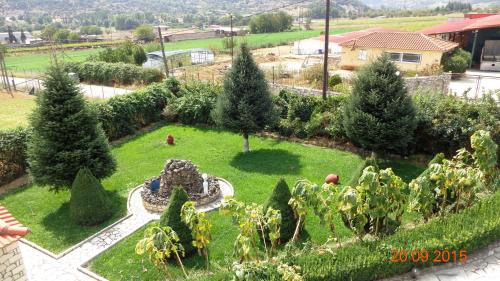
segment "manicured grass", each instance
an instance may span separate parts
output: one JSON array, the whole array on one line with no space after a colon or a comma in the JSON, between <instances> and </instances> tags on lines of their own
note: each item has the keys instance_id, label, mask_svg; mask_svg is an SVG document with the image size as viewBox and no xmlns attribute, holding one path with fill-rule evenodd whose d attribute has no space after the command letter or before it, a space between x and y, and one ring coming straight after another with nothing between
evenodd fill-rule
<instances>
[{"instance_id":1,"label":"manicured grass","mask_svg":"<svg viewBox=\"0 0 500 281\"><path fill-rule=\"evenodd\" d=\"M27 119L29 115L35 106L35 97L22 94L15 94L13 98L9 95L0 91L0 129L5 129L14 128L20 126L27 126Z\"/></svg>"}]
</instances>

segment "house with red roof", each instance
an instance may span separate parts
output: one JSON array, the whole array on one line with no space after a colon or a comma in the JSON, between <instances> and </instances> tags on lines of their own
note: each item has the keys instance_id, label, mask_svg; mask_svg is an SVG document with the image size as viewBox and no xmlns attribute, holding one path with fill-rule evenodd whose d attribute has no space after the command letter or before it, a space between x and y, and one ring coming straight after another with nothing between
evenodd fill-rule
<instances>
[{"instance_id":1,"label":"house with red roof","mask_svg":"<svg viewBox=\"0 0 500 281\"><path fill-rule=\"evenodd\" d=\"M346 42L353 39L375 32L393 32L398 30L384 28L380 27L377 27L364 30L344 33L336 35L329 36L329 54L333 57L339 58L341 56L342 50L340 43ZM297 55L319 55L324 54L325 36L319 36L317 37L301 40L294 42L294 46L292 50L292 54Z\"/></svg>"},{"instance_id":2,"label":"house with red roof","mask_svg":"<svg viewBox=\"0 0 500 281\"><path fill-rule=\"evenodd\" d=\"M481 70L493 70L500 71L500 14L465 14L463 19L451 19L445 23L422 30L422 33L458 43L460 47L472 53L473 55L473 64L480 65Z\"/></svg>"},{"instance_id":3,"label":"house with red roof","mask_svg":"<svg viewBox=\"0 0 500 281\"><path fill-rule=\"evenodd\" d=\"M24 281L28 280L25 269L22 255L20 250L18 241L23 237L29 233L29 229L25 227L20 223L8 212L6 208L0 205L0 280Z\"/></svg>"},{"instance_id":4,"label":"house with red roof","mask_svg":"<svg viewBox=\"0 0 500 281\"><path fill-rule=\"evenodd\" d=\"M373 32L338 44L342 47L342 54L339 66L344 69L356 69L374 60L381 55L386 54L393 60L402 71L413 71L417 73L432 69L441 64L441 60L444 54L453 51L460 44L419 33L411 32Z\"/></svg>"}]
</instances>

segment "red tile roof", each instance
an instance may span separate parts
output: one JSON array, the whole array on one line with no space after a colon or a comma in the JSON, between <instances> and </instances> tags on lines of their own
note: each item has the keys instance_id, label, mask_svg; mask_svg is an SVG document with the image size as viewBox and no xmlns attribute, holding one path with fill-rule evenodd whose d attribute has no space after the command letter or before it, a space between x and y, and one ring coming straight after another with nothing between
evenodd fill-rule
<instances>
[{"instance_id":1,"label":"red tile roof","mask_svg":"<svg viewBox=\"0 0 500 281\"><path fill-rule=\"evenodd\" d=\"M8 212L6 208L0 205L0 249L18 240L28 234L31 231L25 227L20 223Z\"/></svg>"},{"instance_id":2,"label":"red tile roof","mask_svg":"<svg viewBox=\"0 0 500 281\"><path fill-rule=\"evenodd\" d=\"M496 14L498 15L493 15L479 18L475 18L471 19L467 18L462 20L449 22L422 30L422 33L430 35L447 33L460 32L481 29L500 27L500 14Z\"/></svg>"},{"instance_id":3,"label":"red tile roof","mask_svg":"<svg viewBox=\"0 0 500 281\"><path fill-rule=\"evenodd\" d=\"M399 30L380 27L374 27L376 28L372 28L364 30L351 32L335 35L329 37L329 42L340 44L360 37L363 36L376 32L399 32ZM314 38L323 42L325 41L325 37L324 36L321 36Z\"/></svg>"},{"instance_id":4,"label":"red tile roof","mask_svg":"<svg viewBox=\"0 0 500 281\"><path fill-rule=\"evenodd\" d=\"M338 45L353 48L358 47L396 49L426 51L440 51L445 52L458 47L458 43L456 43L428 36L420 33L406 32L374 32L340 44Z\"/></svg>"}]
</instances>

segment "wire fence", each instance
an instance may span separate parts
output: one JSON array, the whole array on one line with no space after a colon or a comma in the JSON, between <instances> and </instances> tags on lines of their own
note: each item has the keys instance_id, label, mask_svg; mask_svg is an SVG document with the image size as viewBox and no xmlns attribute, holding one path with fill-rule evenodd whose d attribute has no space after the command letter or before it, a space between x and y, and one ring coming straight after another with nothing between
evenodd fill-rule
<instances>
[{"instance_id":1,"label":"wire fence","mask_svg":"<svg viewBox=\"0 0 500 281\"><path fill-rule=\"evenodd\" d=\"M488 94L493 94L493 96L499 103L500 87L500 73L497 75L493 75L487 74L483 75L479 74L469 74L455 75L451 81L449 87L450 94L459 97L463 97L469 99L479 99L483 97Z\"/></svg>"}]
</instances>

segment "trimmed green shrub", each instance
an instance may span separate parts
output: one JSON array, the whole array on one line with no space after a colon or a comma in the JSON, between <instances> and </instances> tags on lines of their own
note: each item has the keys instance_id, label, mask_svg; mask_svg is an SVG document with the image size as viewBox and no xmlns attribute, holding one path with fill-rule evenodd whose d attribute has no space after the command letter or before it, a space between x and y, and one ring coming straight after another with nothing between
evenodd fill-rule
<instances>
[{"instance_id":1,"label":"trimmed green shrub","mask_svg":"<svg viewBox=\"0 0 500 281\"><path fill-rule=\"evenodd\" d=\"M177 234L179 236L180 242L185 249L186 255L193 252L195 249L192 244L193 239L191 231L187 225L182 221L180 216L182 207L189 199L188 195L184 189L180 187L175 187L172 191L169 200L168 204L165 210L160 219L160 226L168 226L172 228Z\"/></svg>"},{"instance_id":2,"label":"trimmed green shrub","mask_svg":"<svg viewBox=\"0 0 500 281\"><path fill-rule=\"evenodd\" d=\"M79 171L72 185L70 203L69 202L70 210L70 216L74 223L84 226L91 226L99 224L107 220L112 216L113 212L111 203L103 187L96 177L92 173L88 168L81 168Z\"/></svg>"},{"instance_id":3,"label":"trimmed green shrub","mask_svg":"<svg viewBox=\"0 0 500 281\"><path fill-rule=\"evenodd\" d=\"M462 49L457 49L450 54L444 55L442 59L443 70L447 72L458 73L465 73L469 67L472 60L472 54Z\"/></svg>"},{"instance_id":4,"label":"trimmed green shrub","mask_svg":"<svg viewBox=\"0 0 500 281\"><path fill-rule=\"evenodd\" d=\"M19 128L9 130L0 130L0 186L7 183L12 180L21 175L24 174L27 167L27 142L31 135L31 130L26 128Z\"/></svg>"},{"instance_id":5,"label":"trimmed green shrub","mask_svg":"<svg viewBox=\"0 0 500 281\"><path fill-rule=\"evenodd\" d=\"M210 114L216 103L218 94L221 92L221 87L211 83L199 82L191 82L182 87L182 88L178 94L180 97L172 100L165 108L163 114L168 120L181 122L184 124L214 124Z\"/></svg>"},{"instance_id":6,"label":"trimmed green shrub","mask_svg":"<svg viewBox=\"0 0 500 281\"><path fill-rule=\"evenodd\" d=\"M102 179L112 174L116 167L116 163L111 154L110 148L104 132L99 124L96 112L89 107L76 83L59 67L51 67L44 82L45 88L37 100L37 105L30 119L30 123L33 129L33 133L28 148L28 158L30 169L30 173L36 183L50 186L55 190L70 187L78 171L83 167L88 167L97 178Z\"/></svg>"},{"instance_id":7,"label":"trimmed green shrub","mask_svg":"<svg viewBox=\"0 0 500 281\"><path fill-rule=\"evenodd\" d=\"M408 94L402 78L396 66L387 55L383 55L360 71L354 81L353 93L349 97L344 112L344 126L348 137L355 144L363 148L376 152L402 154L409 154L416 125L415 118L415 111L411 98Z\"/></svg>"},{"instance_id":8,"label":"trimmed green shrub","mask_svg":"<svg viewBox=\"0 0 500 281\"><path fill-rule=\"evenodd\" d=\"M267 202L264 206L264 210L268 211L269 207L280 211L282 220L281 222L280 235L280 239L279 243L285 243L289 241L293 236L297 222L297 221L294 215L294 211L288 203L291 197L291 194L288 186L285 180L281 178L273 190Z\"/></svg>"},{"instance_id":9,"label":"trimmed green shrub","mask_svg":"<svg viewBox=\"0 0 500 281\"><path fill-rule=\"evenodd\" d=\"M89 58L89 61L99 61L109 63L119 63L134 64L140 66L147 61L147 56L142 46L135 44L131 42L126 42L118 47L113 49L109 48L101 51L96 55Z\"/></svg>"},{"instance_id":10,"label":"trimmed green shrub","mask_svg":"<svg viewBox=\"0 0 500 281\"><path fill-rule=\"evenodd\" d=\"M342 77L341 79L340 75L336 74L334 75L332 75L329 79L329 85L330 89L332 89L336 86L342 83Z\"/></svg>"},{"instance_id":11,"label":"trimmed green shrub","mask_svg":"<svg viewBox=\"0 0 500 281\"><path fill-rule=\"evenodd\" d=\"M168 90L174 94L174 95L178 95L181 89L181 83L174 77L169 77L164 83Z\"/></svg>"}]
</instances>

